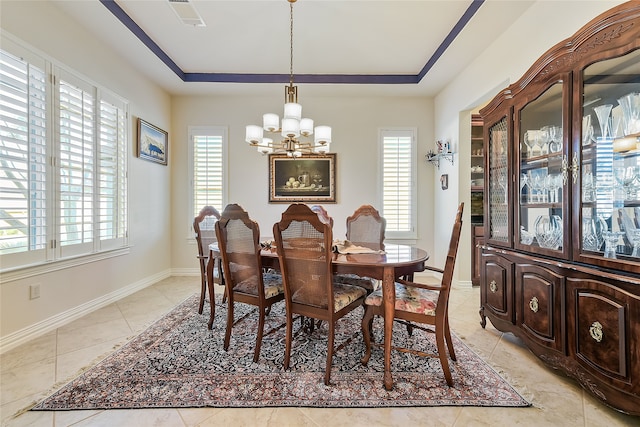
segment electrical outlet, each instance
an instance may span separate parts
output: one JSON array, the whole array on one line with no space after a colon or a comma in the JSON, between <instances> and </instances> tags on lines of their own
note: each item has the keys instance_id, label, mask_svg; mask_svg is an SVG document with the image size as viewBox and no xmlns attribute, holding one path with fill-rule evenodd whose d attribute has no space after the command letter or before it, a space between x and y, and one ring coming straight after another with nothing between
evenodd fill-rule
<instances>
[{"instance_id":1,"label":"electrical outlet","mask_svg":"<svg viewBox=\"0 0 640 427\"><path fill-rule=\"evenodd\" d=\"M30 299L36 299L40 297L40 284L34 284L30 285Z\"/></svg>"}]
</instances>

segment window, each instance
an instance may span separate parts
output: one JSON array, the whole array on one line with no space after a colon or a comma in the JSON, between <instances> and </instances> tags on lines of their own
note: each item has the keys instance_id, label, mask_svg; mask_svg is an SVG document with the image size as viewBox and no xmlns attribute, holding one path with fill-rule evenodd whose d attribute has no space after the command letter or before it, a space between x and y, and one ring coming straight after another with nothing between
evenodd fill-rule
<instances>
[{"instance_id":1,"label":"window","mask_svg":"<svg viewBox=\"0 0 640 427\"><path fill-rule=\"evenodd\" d=\"M191 183L191 212L189 225L191 232L193 219L205 205L214 206L221 213L226 203L226 189L225 156L227 140L227 129L223 127L195 127L189 127Z\"/></svg>"},{"instance_id":2,"label":"window","mask_svg":"<svg viewBox=\"0 0 640 427\"><path fill-rule=\"evenodd\" d=\"M126 102L15 43L4 40L0 56L0 254L3 258L2 269L16 268L124 247L127 243L127 106Z\"/></svg>"},{"instance_id":3,"label":"window","mask_svg":"<svg viewBox=\"0 0 640 427\"><path fill-rule=\"evenodd\" d=\"M380 140L382 168L381 172L382 182L380 186L382 190L382 214L386 220L386 238L391 239L417 239L416 226L416 194L415 190L416 158L416 129L381 129L380 134Z\"/></svg>"}]
</instances>

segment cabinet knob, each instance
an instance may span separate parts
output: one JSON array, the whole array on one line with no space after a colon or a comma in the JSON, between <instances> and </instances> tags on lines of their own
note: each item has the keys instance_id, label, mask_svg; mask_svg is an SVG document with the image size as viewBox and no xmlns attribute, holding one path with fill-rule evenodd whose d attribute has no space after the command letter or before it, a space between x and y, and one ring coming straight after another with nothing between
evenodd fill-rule
<instances>
[{"instance_id":1,"label":"cabinet knob","mask_svg":"<svg viewBox=\"0 0 640 427\"><path fill-rule=\"evenodd\" d=\"M492 280L489 285L489 288L492 293L493 293L497 292L498 286L497 288L497 284L495 280Z\"/></svg>"},{"instance_id":2,"label":"cabinet knob","mask_svg":"<svg viewBox=\"0 0 640 427\"><path fill-rule=\"evenodd\" d=\"M601 323L597 321L596 321L589 327L589 332L592 338L597 342L601 342L603 338L603 328Z\"/></svg>"},{"instance_id":3,"label":"cabinet knob","mask_svg":"<svg viewBox=\"0 0 640 427\"><path fill-rule=\"evenodd\" d=\"M539 309L539 300L535 296L530 300L529 304L529 308L530 308L532 312L537 313Z\"/></svg>"}]
</instances>

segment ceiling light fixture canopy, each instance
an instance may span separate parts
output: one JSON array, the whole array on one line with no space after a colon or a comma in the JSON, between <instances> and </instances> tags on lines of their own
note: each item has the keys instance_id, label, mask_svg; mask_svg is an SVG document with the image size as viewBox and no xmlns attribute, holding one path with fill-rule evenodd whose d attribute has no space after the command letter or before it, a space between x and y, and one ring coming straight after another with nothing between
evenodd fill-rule
<instances>
[{"instance_id":1,"label":"ceiling light fixture canopy","mask_svg":"<svg viewBox=\"0 0 640 427\"><path fill-rule=\"evenodd\" d=\"M297 86L294 86L293 61L293 4L297 0L288 0L290 7L290 76L289 85L285 86L285 95L284 114L281 121L277 114L269 113L263 115L263 126L251 125L246 126L246 135L245 140L263 154L274 153L285 153L291 157L299 157L305 154L318 153L323 154L328 153L331 141L331 126L314 126L313 120L309 118L302 118L302 106L298 103ZM278 142L274 142L273 138L264 137L264 131L273 134L280 134L283 139ZM302 140L301 137L307 138L313 136L313 140Z\"/></svg>"}]
</instances>

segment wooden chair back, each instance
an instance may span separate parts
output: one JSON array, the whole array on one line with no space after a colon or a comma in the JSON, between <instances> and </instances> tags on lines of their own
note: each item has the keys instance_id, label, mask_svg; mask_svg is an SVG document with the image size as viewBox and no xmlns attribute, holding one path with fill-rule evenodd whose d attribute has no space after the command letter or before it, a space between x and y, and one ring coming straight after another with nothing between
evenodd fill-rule
<instances>
[{"instance_id":1,"label":"wooden chair back","mask_svg":"<svg viewBox=\"0 0 640 427\"><path fill-rule=\"evenodd\" d=\"M320 217L305 204L296 203L289 206L283 214L280 222L274 224L273 232L277 247L285 291L285 300L288 307L301 314L308 313L309 316L326 319L330 317L331 309L334 305L332 286L332 255L331 251L332 239L332 231L330 225L322 221Z\"/></svg>"},{"instance_id":2,"label":"wooden chair back","mask_svg":"<svg viewBox=\"0 0 640 427\"><path fill-rule=\"evenodd\" d=\"M386 221L372 205L362 205L350 216L346 220L346 226L347 230L346 235L347 240L357 243L372 244L379 245L380 248L384 248L385 231L386 227Z\"/></svg>"},{"instance_id":3,"label":"wooden chair back","mask_svg":"<svg viewBox=\"0 0 640 427\"><path fill-rule=\"evenodd\" d=\"M261 249L259 241L260 235L259 225L255 221L251 220L247 212L237 204L230 204L225 207L220 219L215 223L215 230L221 257L227 295L231 298L234 291L252 295L264 300L264 289L262 272Z\"/></svg>"},{"instance_id":4,"label":"wooden chair back","mask_svg":"<svg viewBox=\"0 0 640 427\"><path fill-rule=\"evenodd\" d=\"M455 266L461 231L463 222L462 218L464 203L461 203L458 208L455 221L453 227L443 273L440 290L436 315L438 315L438 310L446 310L442 315L446 315L446 311L448 308L448 302Z\"/></svg>"},{"instance_id":5,"label":"wooden chair back","mask_svg":"<svg viewBox=\"0 0 640 427\"><path fill-rule=\"evenodd\" d=\"M320 218L322 222L324 222L328 224L333 228L333 222L334 224L333 218L329 215L327 211L323 206L319 205L313 205L312 207L311 205L311 210L315 212Z\"/></svg>"},{"instance_id":6,"label":"wooden chair back","mask_svg":"<svg viewBox=\"0 0 640 427\"><path fill-rule=\"evenodd\" d=\"M194 219L193 224L193 228L195 233L198 252L198 257L201 275L201 293L198 312L201 314L203 310L207 288L207 265L209 258L209 245L216 241L215 232L215 223L220 218L220 214L217 209L212 206L204 206L199 213Z\"/></svg>"}]
</instances>

